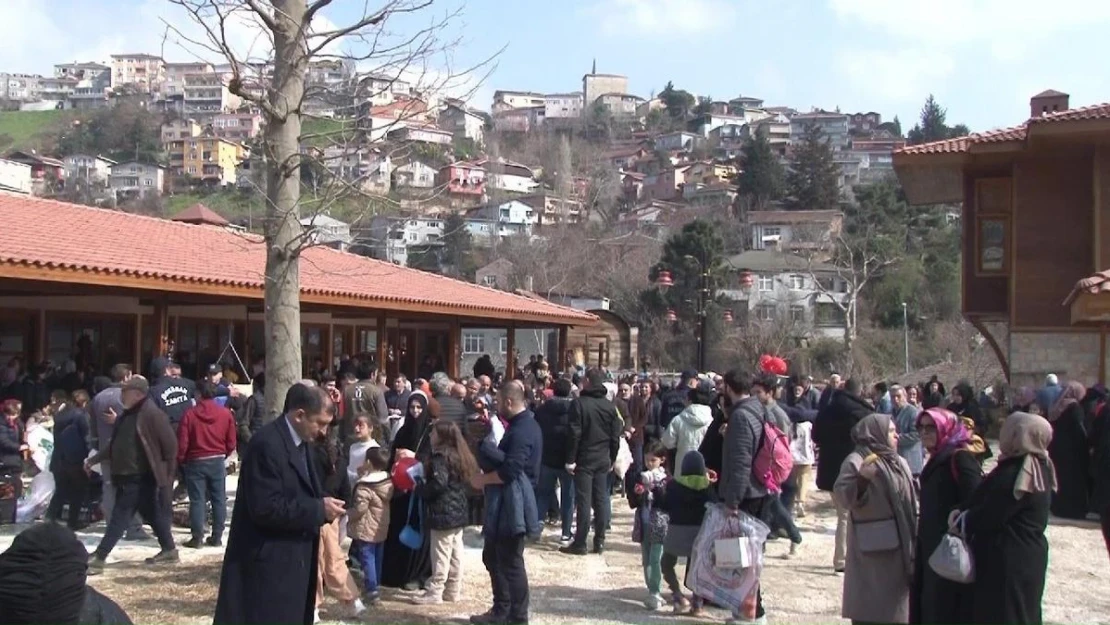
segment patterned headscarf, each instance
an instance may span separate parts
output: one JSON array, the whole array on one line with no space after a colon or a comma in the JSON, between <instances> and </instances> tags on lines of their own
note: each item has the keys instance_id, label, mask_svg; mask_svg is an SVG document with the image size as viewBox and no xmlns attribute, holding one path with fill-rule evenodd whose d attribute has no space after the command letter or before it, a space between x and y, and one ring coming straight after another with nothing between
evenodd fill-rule
<instances>
[{"instance_id":1,"label":"patterned headscarf","mask_svg":"<svg viewBox=\"0 0 1110 625\"><path fill-rule=\"evenodd\" d=\"M1048 421L1056 421L1071 405L1082 401L1086 394L1086 389L1081 382L1073 381L1069 381L1056 401L1050 408L1048 416Z\"/></svg>"},{"instance_id":2,"label":"patterned headscarf","mask_svg":"<svg viewBox=\"0 0 1110 625\"><path fill-rule=\"evenodd\" d=\"M949 410L938 407L934 407L925 410L918 416L916 425L920 426L922 418L926 416L930 417L936 428L937 433L936 446L931 452L936 453L965 446L972 440L972 435L959 417Z\"/></svg>"}]
</instances>

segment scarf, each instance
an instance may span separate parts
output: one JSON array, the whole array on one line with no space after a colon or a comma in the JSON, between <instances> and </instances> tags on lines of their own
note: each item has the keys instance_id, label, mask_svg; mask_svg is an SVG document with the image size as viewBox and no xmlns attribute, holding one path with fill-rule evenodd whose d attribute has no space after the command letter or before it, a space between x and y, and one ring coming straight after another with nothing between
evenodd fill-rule
<instances>
[{"instance_id":1,"label":"scarf","mask_svg":"<svg viewBox=\"0 0 1110 625\"><path fill-rule=\"evenodd\" d=\"M71 531L56 523L43 523L29 528L15 537L9 549L0 555L0 622L7 624L24 623L37 623L64 624L77 623L85 598L88 554L85 548Z\"/></svg>"},{"instance_id":2,"label":"scarf","mask_svg":"<svg viewBox=\"0 0 1110 625\"><path fill-rule=\"evenodd\" d=\"M1049 457L1047 449L1053 435L1051 423L1043 417L1023 412L1015 412L1006 419L1002 427L999 438L1001 452L1000 461L1012 458L1022 457L1023 461L1013 488L1014 497L1019 500L1027 493L1051 492L1056 490L1057 486L1054 466Z\"/></svg>"},{"instance_id":3,"label":"scarf","mask_svg":"<svg viewBox=\"0 0 1110 625\"><path fill-rule=\"evenodd\" d=\"M1069 381L1065 386L1059 397L1049 410L1048 417L1048 421L1056 421L1071 405L1076 404L1083 399L1086 394L1086 389L1081 383L1074 381Z\"/></svg>"},{"instance_id":4,"label":"scarf","mask_svg":"<svg viewBox=\"0 0 1110 625\"><path fill-rule=\"evenodd\" d=\"M916 493L913 478L905 461L899 457L895 447L890 445L889 434L892 421L888 414L871 414L859 421L852 429L852 437L857 445L857 450L864 458L864 463L875 462L878 468L878 479L871 484L879 489L891 508L898 531L903 563L906 573L912 575L916 528Z\"/></svg>"},{"instance_id":5,"label":"scarf","mask_svg":"<svg viewBox=\"0 0 1110 625\"><path fill-rule=\"evenodd\" d=\"M936 446L930 452L937 455L946 450L968 446L974 437L967 428L963 420L947 409L935 407L924 411L918 416L917 423L919 428L922 420L926 415L931 419L937 431Z\"/></svg>"}]
</instances>

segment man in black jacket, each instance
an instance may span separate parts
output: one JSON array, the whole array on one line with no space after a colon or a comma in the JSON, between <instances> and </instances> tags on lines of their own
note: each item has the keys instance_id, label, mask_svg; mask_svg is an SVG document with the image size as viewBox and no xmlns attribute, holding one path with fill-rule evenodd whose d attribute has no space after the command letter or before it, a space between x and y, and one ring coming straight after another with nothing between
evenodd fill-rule
<instances>
[{"instance_id":1,"label":"man in black jacket","mask_svg":"<svg viewBox=\"0 0 1110 625\"><path fill-rule=\"evenodd\" d=\"M560 486L559 507L561 523L561 542L563 547L569 545L573 538L571 532L575 498L573 477L565 470L566 450L572 401L570 397L572 386L569 380L561 378L554 382L553 389L554 397L543 403L534 413L543 435L543 447L541 473L536 492L537 505L541 515L545 515L555 497L556 481Z\"/></svg>"},{"instance_id":2,"label":"man in black jacket","mask_svg":"<svg viewBox=\"0 0 1110 625\"><path fill-rule=\"evenodd\" d=\"M858 380L849 379L842 389L833 392L826 406L819 411L813 428L812 437L819 450L816 481L818 489L832 492L842 464L855 447L851 434L852 427L875 410L861 396L861 386ZM834 557L834 570L840 572L844 571L846 552L847 510L837 506L837 524Z\"/></svg>"},{"instance_id":3,"label":"man in black jacket","mask_svg":"<svg viewBox=\"0 0 1110 625\"><path fill-rule=\"evenodd\" d=\"M594 515L595 534L592 551L599 554L604 551L605 532L609 522L609 476L618 452L623 423L613 403L606 398L605 375L597 368L588 370L585 380L586 386L571 407L569 430L565 452L566 470L574 475L577 516L577 527L573 543L559 551L574 555L586 555L586 544L591 521L591 507Z\"/></svg>"}]
</instances>

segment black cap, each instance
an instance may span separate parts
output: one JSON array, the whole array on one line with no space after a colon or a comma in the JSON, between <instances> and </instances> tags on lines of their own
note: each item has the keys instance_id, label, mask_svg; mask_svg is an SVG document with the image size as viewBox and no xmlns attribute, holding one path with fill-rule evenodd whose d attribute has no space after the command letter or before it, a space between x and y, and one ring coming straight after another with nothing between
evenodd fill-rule
<instances>
[{"instance_id":1,"label":"black cap","mask_svg":"<svg viewBox=\"0 0 1110 625\"><path fill-rule=\"evenodd\" d=\"M210 375L222 372L222 369L218 363L213 363L208 366L207 371L209 375Z\"/></svg>"}]
</instances>

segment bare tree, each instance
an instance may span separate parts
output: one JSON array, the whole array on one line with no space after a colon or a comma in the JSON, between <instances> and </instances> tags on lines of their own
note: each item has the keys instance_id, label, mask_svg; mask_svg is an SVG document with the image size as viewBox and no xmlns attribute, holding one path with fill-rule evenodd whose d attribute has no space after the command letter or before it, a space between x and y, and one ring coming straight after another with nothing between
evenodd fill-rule
<instances>
[{"instance_id":1,"label":"bare tree","mask_svg":"<svg viewBox=\"0 0 1110 625\"><path fill-rule=\"evenodd\" d=\"M360 16L343 25L334 25L323 15L334 0L167 0L183 9L203 34L193 37L167 21L167 39L175 39L201 58L221 57L230 67L227 90L261 112L265 123L261 159L265 174L264 238L266 253L264 297L267 377L266 404L272 417L289 387L301 378L300 258L306 247L314 243L313 233L302 225L303 217L327 212L346 195L364 193L361 176L328 176L308 194L302 194L304 167L312 160L330 172L329 160L346 159L353 150L374 149L387 152L398 147L387 142L390 126L428 115L430 95L473 79L476 69L489 66L487 62L459 71L452 67L450 51L459 41L440 39L457 12L435 17L413 32L397 32L388 26L429 12L432 0L381 0L378 8L366 3ZM415 87L403 106L394 106L383 129L374 115L374 95L391 89L402 79ZM322 101L339 122L311 132L304 131L310 105ZM310 79L310 70L323 63L349 72L339 83ZM233 35L245 28L258 34L245 51ZM317 146L319 152L302 150L307 145ZM327 147L342 148L329 153Z\"/></svg>"}]
</instances>

